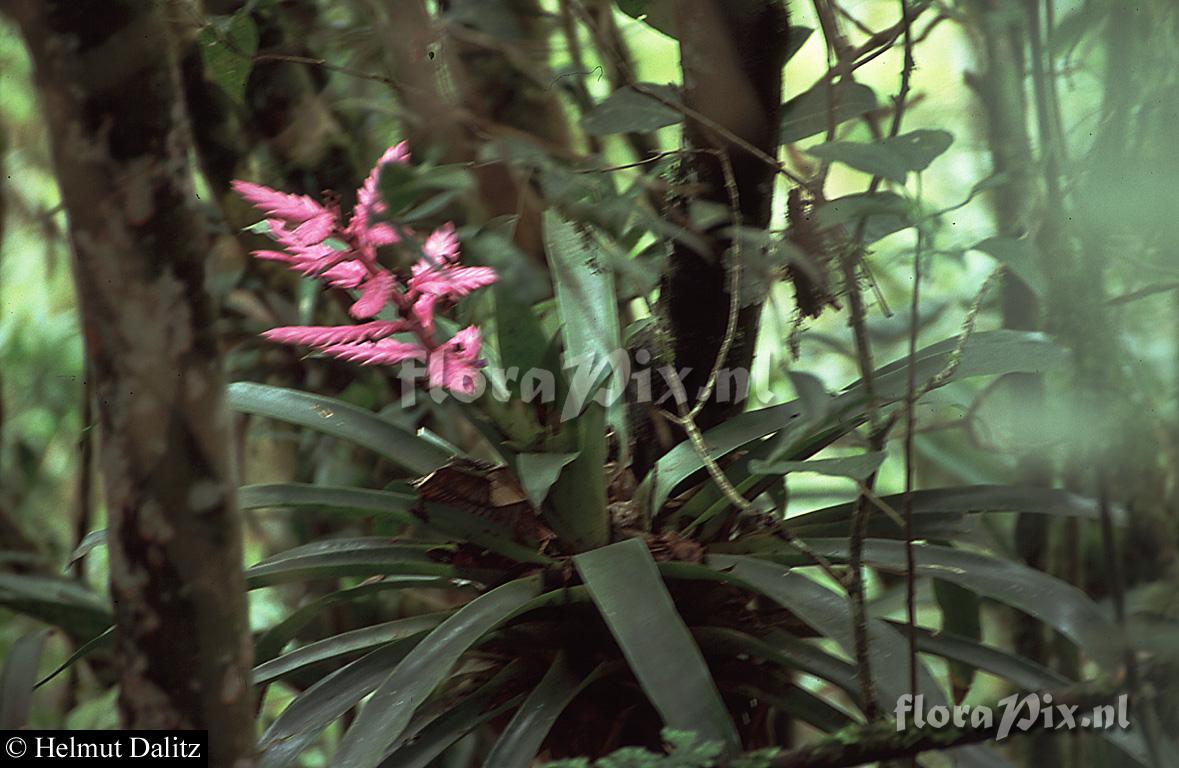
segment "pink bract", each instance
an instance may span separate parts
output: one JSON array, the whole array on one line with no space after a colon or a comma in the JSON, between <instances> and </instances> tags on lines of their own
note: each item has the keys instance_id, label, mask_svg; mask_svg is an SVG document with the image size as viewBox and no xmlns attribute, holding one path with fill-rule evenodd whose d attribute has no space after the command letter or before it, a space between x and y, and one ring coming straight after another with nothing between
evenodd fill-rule
<instances>
[{"instance_id":1,"label":"pink bract","mask_svg":"<svg viewBox=\"0 0 1179 768\"><path fill-rule=\"evenodd\" d=\"M377 248L399 244L413 232L381 219L388 212L379 192L381 169L388 163L409 163L405 141L386 149L357 192L357 202L346 224L337 204L324 205L307 196L289 194L246 181L233 181L233 189L267 217L270 235L283 249L254 251L256 258L281 262L304 276L316 277L332 287L360 292L349 310L354 318L368 322L342 326L296 326L273 328L262 335L270 341L311 347L323 354L366 365L389 365L411 360L427 361L428 385L466 394L475 393L480 367L481 336L478 327L468 326L443 343L434 341L435 313L499 278L492 268L459 266L460 244L453 222L437 228L420 243L412 246L422 254L407 280L378 264ZM372 319L389 310L397 320ZM406 340L391 338L396 334L407 334Z\"/></svg>"}]
</instances>

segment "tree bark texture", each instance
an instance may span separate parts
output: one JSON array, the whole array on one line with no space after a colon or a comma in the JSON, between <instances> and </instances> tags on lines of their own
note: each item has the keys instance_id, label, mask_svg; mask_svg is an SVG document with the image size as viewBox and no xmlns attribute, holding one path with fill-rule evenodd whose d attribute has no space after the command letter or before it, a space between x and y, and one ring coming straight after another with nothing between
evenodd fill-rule
<instances>
[{"instance_id":1,"label":"tree bark texture","mask_svg":"<svg viewBox=\"0 0 1179 768\"><path fill-rule=\"evenodd\" d=\"M120 712L125 727L209 729L211 766L251 766L254 735L250 674L251 648L247 624L239 519L235 504L220 356L214 332L215 310L203 284L208 238L191 184L190 141L177 70L159 5L141 0L20 0L7 4L22 28L34 65L70 231L80 311L90 355L101 430L100 454L107 502L112 596L115 604L120 670Z\"/></svg>"}]
</instances>

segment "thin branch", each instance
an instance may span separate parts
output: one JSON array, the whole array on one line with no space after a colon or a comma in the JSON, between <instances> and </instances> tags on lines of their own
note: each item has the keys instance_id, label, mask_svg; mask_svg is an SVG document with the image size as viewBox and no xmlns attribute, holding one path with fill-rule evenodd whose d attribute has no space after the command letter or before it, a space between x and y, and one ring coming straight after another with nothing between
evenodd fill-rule
<instances>
[{"instance_id":1,"label":"thin branch","mask_svg":"<svg viewBox=\"0 0 1179 768\"><path fill-rule=\"evenodd\" d=\"M908 625L909 681L911 694L916 696L918 691L918 655L916 629L917 621L916 572L913 523L914 447L916 395L916 359L919 323L922 246L924 233L920 224L916 230L914 256L912 298L910 310L909 353L906 395L904 449L904 518L906 569L906 616ZM914 66L910 16L906 0L899 0L904 28L905 59L902 74L902 83L891 132L895 136L900 126L904 101L909 89L911 73ZM918 199L920 200L920 175L918 175Z\"/></svg>"},{"instance_id":2,"label":"thin branch","mask_svg":"<svg viewBox=\"0 0 1179 768\"><path fill-rule=\"evenodd\" d=\"M731 240L732 246L729 256L729 308L725 332L713 365L705 384L687 417L693 420L697 418L709 400L720 372L726 361L737 333L741 302L740 294L743 259L741 232L744 222L740 206L739 189L728 152L717 149L715 153L721 165L730 204L731 227L733 232Z\"/></svg>"},{"instance_id":3,"label":"thin branch","mask_svg":"<svg viewBox=\"0 0 1179 768\"><path fill-rule=\"evenodd\" d=\"M904 451L904 524L906 567L906 603L910 672L910 693L915 696L918 691L918 656L916 630L917 621L916 568L914 549L913 507L914 465L914 440L915 428L917 347L919 323L922 246L924 234L922 228L918 227L914 256L912 296L911 300L905 418ZM905 0L901 0L902 9L905 14Z\"/></svg>"},{"instance_id":4,"label":"thin branch","mask_svg":"<svg viewBox=\"0 0 1179 768\"><path fill-rule=\"evenodd\" d=\"M391 87L397 87L397 83L393 78L383 75L368 72L332 63L322 58L278 53L261 53L250 57L254 63L273 62L284 62L315 66L352 77L381 83ZM227 41L226 45L231 46Z\"/></svg>"}]
</instances>

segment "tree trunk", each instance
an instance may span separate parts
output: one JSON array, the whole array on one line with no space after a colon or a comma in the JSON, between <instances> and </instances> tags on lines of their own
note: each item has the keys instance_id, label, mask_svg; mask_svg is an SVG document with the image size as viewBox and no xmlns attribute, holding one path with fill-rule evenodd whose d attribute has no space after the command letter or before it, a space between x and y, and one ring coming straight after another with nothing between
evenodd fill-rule
<instances>
[{"instance_id":1,"label":"tree trunk","mask_svg":"<svg viewBox=\"0 0 1179 768\"><path fill-rule=\"evenodd\" d=\"M125 727L209 729L211 766L251 766L254 738L250 675L251 655L241 563L240 525L234 498L220 355L214 333L214 308L203 284L208 239L191 184L190 140L166 25L156 4L137 0L17 0L4 6L15 14L31 52L70 229L77 291L91 362L101 427L100 450L108 513L111 583L117 621L121 716Z\"/></svg>"},{"instance_id":2,"label":"tree trunk","mask_svg":"<svg viewBox=\"0 0 1179 768\"><path fill-rule=\"evenodd\" d=\"M732 3L715 0L687 0L677 5L685 105L706 119L688 118L685 124L686 149L721 150L729 154L742 219L746 227L765 228L769 224L776 169L747 150L736 146L707 123L718 124L771 157L777 154L783 69L790 31L784 5L774 0L740 0ZM692 368L683 381L689 398L693 402L707 380L725 336L731 297L724 255L732 241L717 236L711 253L702 255L680 242L675 246L664 281L662 298L674 339L676 368ZM715 154L701 152L685 155L686 181L702 185L701 197L728 207L731 203L723 166ZM731 369L748 369L751 364L761 309L760 301L742 307L731 351L724 364ZM743 408L740 398L720 403L714 394L696 421L704 430Z\"/></svg>"}]
</instances>

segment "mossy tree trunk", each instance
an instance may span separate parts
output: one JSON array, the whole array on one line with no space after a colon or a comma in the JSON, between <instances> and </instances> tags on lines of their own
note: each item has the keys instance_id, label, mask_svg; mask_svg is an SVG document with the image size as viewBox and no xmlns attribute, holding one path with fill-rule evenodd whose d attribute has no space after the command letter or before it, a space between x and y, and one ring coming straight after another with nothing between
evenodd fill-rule
<instances>
[{"instance_id":1,"label":"mossy tree trunk","mask_svg":"<svg viewBox=\"0 0 1179 768\"><path fill-rule=\"evenodd\" d=\"M80 310L91 361L101 432L99 448L107 503L112 597L115 603L120 671L120 711L125 727L209 729L212 766L252 765L254 733L250 677L251 647L247 624L240 532L228 446L229 424L223 401L221 358L214 334L215 310L203 284L208 238L191 184L190 141L167 25L157 4L135 0L16 0L0 5L18 20L31 55L69 225Z\"/></svg>"}]
</instances>

